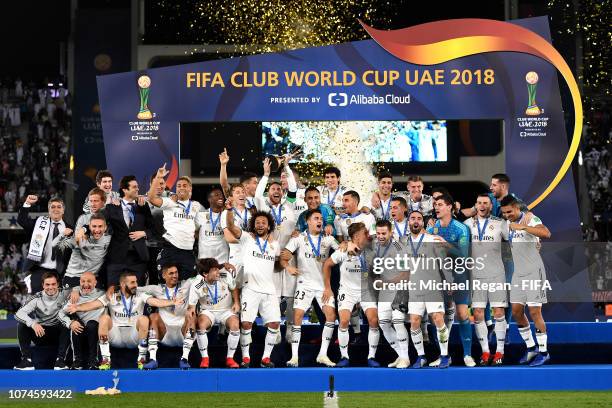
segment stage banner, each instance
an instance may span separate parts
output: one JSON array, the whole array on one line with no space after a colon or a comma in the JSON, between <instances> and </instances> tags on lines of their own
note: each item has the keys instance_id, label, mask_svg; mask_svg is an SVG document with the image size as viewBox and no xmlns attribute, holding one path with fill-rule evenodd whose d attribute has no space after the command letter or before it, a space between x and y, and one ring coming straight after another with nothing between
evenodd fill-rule
<instances>
[{"instance_id":1,"label":"stage banner","mask_svg":"<svg viewBox=\"0 0 612 408\"><path fill-rule=\"evenodd\" d=\"M152 172L165 162L171 169L168 184L172 187L178 176L180 122L268 121L336 121L497 119L504 121L506 169L512 180L511 191L523 199L551 230L553 242L581 242L580 221L570 165L578 147L582 118L582 109L575 81L565 62L552 46L547 16L507 22L471 19L446 20L394 31L380 31L363 25L373 39L348 43L124 73L97 77L108 167L117 175L134 174L145 184ZM593 311L590 302L554 303L545 309L548 318L554 320L593 320ZM573 95L576 124L570 148L567 139L560 96L558 71ZM591 291L586 268L577 268L572 276L557 276L551 270L549 278L590 298Z\"/></svg>"}]
</instances>

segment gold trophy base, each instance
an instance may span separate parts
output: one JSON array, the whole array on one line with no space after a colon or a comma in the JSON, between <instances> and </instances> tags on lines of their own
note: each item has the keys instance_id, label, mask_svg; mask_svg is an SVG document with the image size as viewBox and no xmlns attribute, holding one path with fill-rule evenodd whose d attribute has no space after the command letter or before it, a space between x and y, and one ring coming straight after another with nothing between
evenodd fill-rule
<instances>
[{"instance_id":1,"label":"gold trophy base","mask_svg":"<svg viewBox=\"0 0 612 408\"><path fill-rule=\"evenodd\" d=\"M152 114L149 110L145 110L138 113L137 118L143 120L148 120L153 118Z\"/></svg>"},{"instance_id":2,"label":"gold trophy base","mask_svg":"<svg viewBox=\"0 0 612 408\"><path fill-rule=\"evenodd\" d=\"M526 109L526 115L532 116L536 116L541 114L541 112L540 108L536 105L537 106L531 106Z\"/></svg>"}]
</instances>

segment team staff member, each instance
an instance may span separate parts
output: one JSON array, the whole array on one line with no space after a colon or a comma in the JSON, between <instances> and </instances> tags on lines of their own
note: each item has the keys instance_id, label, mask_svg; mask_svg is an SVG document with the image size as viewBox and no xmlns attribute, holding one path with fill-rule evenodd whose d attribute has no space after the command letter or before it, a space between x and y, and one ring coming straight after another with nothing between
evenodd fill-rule
<instances>
[{"instance_id":1,"label":"team staff member","mask_svg":"<svg viewBox=\"0 0 612 408\"><path fill-rule=\"evenodd\" d=\"M117 204L119 203L120 195L119 193L112 190L113 186L113 176L110 171L106 170L100 170L96 175L96 186L104 192L103 206L112 203ZM87 198L83 206L83 211L86 215L92 212L95 212L91 207L88 199Z\"/></svg>"},{"instance_id":2,"label":"team staff member","mask_svg":"<svg viewBox=\"0 0 612 408\"><path fill-rule=\"evenodd\" d=\"M53 250L53 244L59 242L62 236L68 236L72 235L72 230L63 219L65 207L63 201L58 198L52 198L48 203L48 215L40 216L35 219L29 216L30 208L38 202L38 197L34 195L28 195L23 206L19 211L17 221L30 237L30 245L23 268L30 271L30 275L25 279L31 294L42 291L42 276L46 273L55 273L59 276L63 275L70 253L68 252L63 256L59 256Z\"/></svg>"},{"instance_id":3,"label":"team staff member","mask_svg":"<svg viewBox=\"0 0 612 408\"><path fill-rule=\"evenodd\" d=\"M146 245L146 230L150 228L152 223L152 216L149 208L143 201L143 205L137 205L137 200L139 196L139 187L135 176L131 175L122 177L120 181L120 191L121 199L119 204L107 204L102 212L112 230L112 236L108 250L107 261L107 286L114 286L118 284L120 275L126 271L130 271L134 273L140 285L145 285L147 278L147 266L149 255Z\"/></svg>"}]
</instances>

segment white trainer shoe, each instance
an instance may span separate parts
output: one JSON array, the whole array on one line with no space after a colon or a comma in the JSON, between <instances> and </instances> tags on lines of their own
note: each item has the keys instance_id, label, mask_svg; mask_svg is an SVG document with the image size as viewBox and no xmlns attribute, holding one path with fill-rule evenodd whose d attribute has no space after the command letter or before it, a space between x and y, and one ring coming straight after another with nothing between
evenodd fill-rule
<instances>
[{"instance_id":1,"label":"white trainer shoe","mask_svg":"<svg viewBox=\"0 0 612 408\"><path fill-rule=\"evenodd\" d=\"M476 366L476 362L475 361L472 357L468 355L469 356L464 356L464 363L466 367L474 367Z\"/></svg>"},{"instance_id":2,"label":"white trainer shoe","mask_svg":"<svg viewBox=\"0 0 612 408\"><path fill-rule=\"evenodd\" d=\"M327 355L318 355L316 359L316 362L320 364L324 365L328 367L334 367L337 365L332 361L331 361Z\"/></svg>"},{"instance_id":3,"label":"white trainer shoe","mask_svg":"<svg viewBox=\"0 0 612 408\"><path fill-rule=\"evenodd\" d=\"M399 361L395 367L395 368L400 369L405 369L409 367L410 365L410 361L407 359L399 359Z\"/></svg>"},{"instance_id":4,"label":"white trainer shoe","mask_svg":"<svg viewBox=\"0 0 612 408\"><path fill-rule=\"evenodd\" d=\"M287 367L298 367L298 358L296 357L294 357L286 363Z\"/></svg>"},{"instance_id":5,"label":"white trainer shoe","mask_svg":"<svg viewBox=\"0 0 612 408\"><path fill-rule=\"evenodd\" d=\"M395 361L389 364L388 365L389 368L396 368L399 363L401 360L401 359L399 356Z\"/></svg>"}]
</instances>

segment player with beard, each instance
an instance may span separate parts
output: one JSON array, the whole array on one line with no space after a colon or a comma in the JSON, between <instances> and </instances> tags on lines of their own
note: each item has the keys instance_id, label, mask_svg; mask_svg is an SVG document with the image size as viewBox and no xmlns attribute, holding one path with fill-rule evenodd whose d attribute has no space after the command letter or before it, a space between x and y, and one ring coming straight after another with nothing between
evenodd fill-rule
<instances>
[{"instance_id":1,"label":"player with beard","mask_svg":"<svg viewBox=\"0 0 612 408\"><path fill-rule=\"evenodd\" d=\"M344 212L343 201L343 193L348 190L340 184L341 173L339 169L335 167L328 167L323 171L325 184L317 187L321 194L321 201L333 208L336 213L339 214Z\"/></svg>"},{"instance_id":2,"label":"player with beard","mask_svg":"<svg viewBox=\"0 0 612 408\"><path fill-rule=\"evenodd\" d=\"M330 279L332 266L340 264L340 285L338 298L339 322L338 337L341 354L341 358L335 366L340 367L346 367L350 366L348 350L349 336L348 329L351 313L357 304L361 304L367 318L369 327L368 342L369 346L368 361L368 367L380 367L379 363L375 360L375 356L380 336L378 326L377 304L374 297L362 299L362 289L367 285L368 267L365 257L365 253L362 249L369 245L370 239L366 226L361 222L351 223L348 229L348 236L350 240L346 251L337 251L324 262L323 271L325 288L322 299L325 304L333 295Z\"/></svg>"},{"instance_id":3,"label":"player with beard","mask_svg":"<svg viewBox=\"0 0 612 408\"><path fill-rule=\"evenodd\" d=\"M366 261L370 271L377 276L376 281L383 283L394 283L409 279L409 273L405 265L398 265L397 261L405 252L405 247L398 241L393 239L392 226L389 220L381 219L376 222L376 240L368 247L364 248ZM388 367L401 369L408 368L410 364L408 352L408 338L406 329L397 331L394 327L404 323L405 315L398 310L394 310L394 306L402 304L408 292L401 290L391 290L383 288L378 290L378 315L380 327L387 341L399 357ZM392 266L388 266L388 259L392 260Z\"/></svg>"},{"instance_id":4,"label":"player with beard","mask_svg":"<svg viewBox=\"0 0 612 408\"><path fill-rule=\"evenodd\" d=\"M547 348L547 329L542 314L542 305L547 302L546 291L546 276L544 264L538 248L539 239L547 239L551 237L551 233L538 217L533 215L527 226L520 222L525 217L525 213L521 211L521 204L514 197L506 197L501 202L502 213L509 223L509 238L514 266L510 296L510 302L512 306L512 315L518 326L519 333L527 345L527 352L519 363L534 366L539 366L548 362L550 358ZM529 312L536 328L537 350L534 342L529 322L525 314L525 306L529 307Z\"/></svg>"},{"instance_id":5,"label":"player with beard","mask_svg":"<svg viewBox=\"0 0 612 408\"><path fill-rule=\"evenodd\" d=\"M275 265L280 254L280 248L278 242L274 240L272 233L275 227L275 220L269 212L257 211L250 220L247 232L238 227L234 223L234 211L227 211L227 229L235 238L242 251L244 266L244 282L241 294L241 331L242 367L250 367L250 350L252 325L259 312L267 329L264 351L261 362L261 367L273 369L274 365L270 359L271 353L277 341L280 322L280 306L274 282ZM228 210L232 208L232 203L229 199L225 206Z\"/></svg>"},{"instance_id":6,"label":"player with beard","mask_svg":"<svg viewBox=\"0 0 612 408\"><path fill-rule=\"evenodd\" d=\"M445 241L440 237L428 234L424 231L424 217L419 211L412 211L409 216L410 232L408 236L408 244L409 254L415 262L420 258L424 261L420 268L411 273L410 281L414 288L410 293L408 305L408 312L410 316L411 328L411 338L417 353L417 359L411 368L421 368L427 365L424 347L424 334L422 330L422 317L429 314L437 330L438 345L440 349L439 368L448 368L450 364L450 358L448 354L448 343L450 332L444 321L444 299L441 291L431 290L426 289L425 285L431 281L439 281L441 277L440 269L434 264L429 266L426 260L438 258L436 243Z\"/></svg>"},{"instance_id":7,"label":"player with beard","mask_svg":"<svg viewBox=\"0 0 612 408\"><path fill-rule=\"evenodd\" d=\"M229 260L229 247L225 238L221 221L223 212L225 208L225 200L221 188L213 188L208 194L208 198L209 209L198 213L198 222L200 226L198 244L198 259L215 258L219 263L223 264Z\"/></svg>"},{"instance_id":8,"label":"player with beard","mask_svg":"<svg viewBox=\"0 0 612 408\"><path fill-rule=\"evenodd\" d=\"M158 272L166 264L175 264L179 270L179 279L184 280L196 276L195 263L195 257L193 252L195 240L195 232L199 227L197 215L204 208L199 202L191 200L192 190L192 181L187 177L179 177L176 184L177 201L164 197L159 197L154 186L160 179L164 179L169 173L164 164L158 171L154 182L147 195L149 203L163 210L163 223L165 231L163 237L165 241L158 257Z\"/></svg>"},{"instance_id":9,"label":"player with beard","mask_svg":"<svg viewBox=\"0 0 612 408\"><path fill-rule=\"evenodd\" d=\"M243 231L248 231L249 223L252 218L251 214L246 206L246 201L244 189L241 184L231 186L229 197L225 204L225 208L221 215L221 227L224 233L224 237L229 246L229 263L233 265L236 270L234 274L237 288L242 288L243 282L243 261L242 248L239 242L229 229L228 217L232 215L232 222L235 227ZM227 207L227 203L231 203L230 207Z\"/></svg>"},{"instance_id":10,"label":"player with beard","mask_svg":"<svg viewBox=\"0 0 612 408\"><path fill-rule=\"evenodd\" d=\"M284 156L285 168L282 170L287 173L288 191L286 200L283 200L283 192L281 184L274 182L269 184L267 199L264 195L264 191L270 177L271 167L270 159L266 157L263 163L264 174L259 183L255 195L255 203L258 210L268 212L273 216L275 223L275 228L273 232L273 239L278 242L280 248L284 248L289 241L292 234L295 230L297 218L294 210L296 197L297 185L288 164L292 157L288 154ZM293 324L293 306L296 283L296 277L288 273L283 268L275 272L274 279L274 283L277 290L277 295L286 299L286 340L290 343Z\"/></svg>"},{"instance_id":11,"label":"player with beard","mask_svg":"<svg viewBox=\"0 0 612 408\"><path fill-rule=\"evenodd\" d=\"M304 213L308 224L308 229L304 232L290 240L281 254L280 264L293 276L297 276L292 333L291 338L292 358L287 363L288 367L298 367L298 353L301 336L301 327L304 315L315 299L325 315L325 323L323 330L321 347L315 362L331 367L336 366L328 357L327 352L334 331L336 315L335 310L335 304L333 296L327 299L327 303L323 301L324 284L323 277L323 264L329 256L331 249L338 250L338 243L332 236L323 234L323 216L317 208ZM289 263L296 253L298 267L294 266Z\"/></svg>"},{"instance_id":12,"label":"player with beard","mask_svg":"<svg viewBox=\"0 0 612 408\"><path fill-rule=\"evenodd\" d=\"M468 219L464 222L470 229L472 240L472 259L482 259L484 268L474 268L472 272L472 281L478 280L494 287L501 287L506 281L502 256L502 241L508 240L508 226L505 220L491 215L492 204L488 194L479 194L476 203L477 215ZM505 310L508 306L506 290L497 289L493 291L482 289L472 289L472 308L476 333L482 349L481 365L502 364L507 325L505 317ZM497 343L496 353L492 358L489 350L488 331L485 321L485 308L489 308L489 304L493 309L495 320L495 332Z\"/></svg>"},{"instance_id":13,"label":"player with beard","mask_svg":"<svg viewBox=\"0 0 612 408\"><path fill-rule=\"evenodd\" d=\"M69 304L67 304L59 312L58 316L65 326L71 330L72 342L74 352L75 360L73 364L73 369L78 369L87 368L91 370L98 370L98 365L97 353L98 345L98 321L100 317L104 312L103 308L98 309L86 312L77 312L73 321L67 313ZM104 295L103 291L96 288L97 282L94 273L87 271L80 276L80 285L73 290L78 296L78 300L75 296L75 303L79 304L89 302L97 299Z\"/></svg>"},{"instance_id":14,"label":"player with beard","mask_svg":"<svg viewBox=\"0 0 612 408\"><path fill-rule=\"evenodd\" d=\"M321 212L323 219L323 223L324 233L327 235L335 235L334 227L335 213L332 207L326 204L322 204L319 190L313 186L309 186L305 191L305 199L307 206L307 210L317 210ZM296 225L296 229L301 232L307 231L308 226L306 221L305 212L299 215Z\"/></svg>"},{"instance_id":15,"label":"player with beard","mask_svg":"<svg viewBox=\"0 0 612 408\"><path fill-rule=\"evenodd\" d=\"M158 369L157 357L158 341L168 347L182 347L183 353L179 363L179 368L184 369L190 368L188 359L195 337L195 316L187 311L188 302L192 280L179 281L178 268L174 265L164 265L162 269L162 278L165 283L143 287L141 290L157 299L173 301L178 298L185 300L180 306L161 308L156 312L149 314L150 324L148 338L149 361L144 365L143 369Z\"/></svg>"},{"instance_id":16,"label":"player with beard","mask_svg":"<svg viewBox=\"0 0 612 408\"><path fill-rule=\"evenodd\" d=\"M99 319L99 327L98 331L99 343L102 359L99 370L110 370L111 364L110 346L122 348L138 348L138 355L137 364L139 369L143 368L146 360L147 352L147 339L149 324L149 318L143 314L145 304L155 307L168 307L179 306L184 303L182 297L171 300L159 300L144 292L138 290L136 275L132 272L124 272L120 277L120 287L118 291L105 294L97 299L86 303L68 305L67 312L71 314L81 312L87 312L108 307L110 314L103 314Z\"/></svg>"},{"instance_id":17,"label":"player with beard","mask_svg":"<svg viewBox=\"0 0 612 408\"><path fill-rule=\"evenodd\" d=\"M370 237L373 237L376 233L375 229L376 221L375 217L370 213L364 213L359 210L360 197L358 193L352 190L344 193L342 200L344 210L344 213L336 216L334 223L339 242L345 240L349 240L348 228L354 223L363 223L367 230Z\"/></svg>"},{"instance_id":18,"label":"player with beard","mask_svg":"<svg viewBox=\"0 0 612 408\"><path fill-rule=\"evenodd\" d=\"M433 206L434 206L432 197L426 194L423 194L424 184L423 179L419 176L409 176L407 183L407 191L394 192L393 197L401 197L405 199L409 211L419 211L427 218L431 216L433 212ZM371 204L375 210L381 208L380 196L377 193L372 196Z\"/></svg>"}]
</instances>

